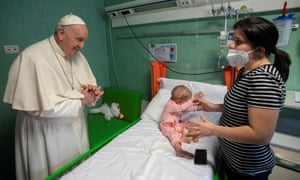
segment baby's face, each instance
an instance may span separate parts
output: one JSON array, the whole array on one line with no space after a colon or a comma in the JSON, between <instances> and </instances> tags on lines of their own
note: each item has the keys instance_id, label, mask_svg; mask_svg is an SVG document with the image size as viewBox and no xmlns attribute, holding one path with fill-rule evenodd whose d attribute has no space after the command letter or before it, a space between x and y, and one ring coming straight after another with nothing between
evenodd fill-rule
<instances>
[{"instance_id":1,"label":"baby's face","mask_svg":"<svg viewBox=\"0 0 300 180\"><path fill-rule=\"evenodd\" d=\"M175 102L177 104L182 104L182 103L181 99L176 99Z\"/></svg>"},{"instance_id":2,"label":"baby's face","mask_svg":"<svg viewBox=\"0 0 300 180\"><path fill-rule=\"evenodd\" d=\"M188 98L179 98L175 100L176 104L182 104L188 101Z\"/></svg>"}]
</instances>

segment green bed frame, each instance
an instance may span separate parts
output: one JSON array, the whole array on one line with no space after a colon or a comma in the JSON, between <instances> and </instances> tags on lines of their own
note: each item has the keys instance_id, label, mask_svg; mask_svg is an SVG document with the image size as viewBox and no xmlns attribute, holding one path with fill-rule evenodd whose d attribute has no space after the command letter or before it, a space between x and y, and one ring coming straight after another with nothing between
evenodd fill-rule
<instances>
[{"instance_id":1,"label":"green bed frame","mask_svg":"<svg viewBox=\"0 0 300 180\"><path fill-rule=\"evenodd\" d=\"M121 120L113 117L110 121L106 121L103 114L88 114L87 118L90 149L62 167L44 179L49 180L57 179L66 173L71 170L83 161L89 157L114 138L120 134L140 120L141 108L142 98L142 94L136 91L125 89L113 87L105 87L104 90L104 94L102 98L102 103L106 103L109 105L114 102L119 103L120 105L121 112L125 117Z\"/></svg>"}]
</instances>

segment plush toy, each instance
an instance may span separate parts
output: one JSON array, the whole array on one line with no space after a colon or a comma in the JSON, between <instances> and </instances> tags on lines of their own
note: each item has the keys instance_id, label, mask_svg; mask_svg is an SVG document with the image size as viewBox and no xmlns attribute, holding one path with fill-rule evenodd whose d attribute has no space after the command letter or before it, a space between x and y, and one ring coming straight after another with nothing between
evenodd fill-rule
<instances>
[{"instance_id":1,"label":"plush toy","mask_svg":"<svg viewBox=\"0 0 300 180\"><path fill-rule=\"evenodd\" d=\"M101 113L105 115L104 116L107 121L111 120L111 118L115 117L119 119L123 119L124 117L125 116L121 113L120 112L120 105L117 103L112 103L111 106L107 106L109 105L105 103L100 106L101 107L91 109L89 112L93 114L97 113Z\"/></svg>"}]
</instances>

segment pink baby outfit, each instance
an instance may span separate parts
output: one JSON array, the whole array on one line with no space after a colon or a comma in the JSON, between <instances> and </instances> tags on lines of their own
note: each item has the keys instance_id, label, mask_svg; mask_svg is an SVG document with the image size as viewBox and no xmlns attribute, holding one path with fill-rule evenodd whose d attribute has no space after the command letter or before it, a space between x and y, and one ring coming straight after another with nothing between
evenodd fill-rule
<instances>
[{"instance_id":1,"label":"pink baby outfit","mask_svg":"<svg viewBox=\"0 0 300 180\"><path fill-rule=\"evenodd\" d=\"M167 103L161 116L160 127L161 130L163 135L167 137L173 146L176 142L183 142L186 138L181 135L186 134L186 130L185 127L186 123L184 122L180 122L181 119L184 112L187 112L194 111L194 105L191 99L184 103L180 104L176 104L175 101L174 101L170 99Z\"/></svg>"}]
</instances>

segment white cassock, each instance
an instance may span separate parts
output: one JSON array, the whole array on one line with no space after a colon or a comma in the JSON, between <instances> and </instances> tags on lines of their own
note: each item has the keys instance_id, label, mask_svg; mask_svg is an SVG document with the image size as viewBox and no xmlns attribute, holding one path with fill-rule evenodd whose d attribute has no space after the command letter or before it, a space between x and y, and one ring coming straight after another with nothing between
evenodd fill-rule
<instances>
[{"instance_id":1,"label":"white cassock","mask_svg":"<svg viewBox=\"0 0 300 180\"><path fill-rule=\"evenodd\" d=\"M71 59L64 58L64 53L59 47L54 39L54 36L29 46L19 55L13 63L10 69L6 89L4 96L3 101L12 104L12 108L18 110L16 121L15 138L16 171L17 175L17 179L39 180L43 179L79 155L87 151L89 147L87 133L86 117L85 112L80 100L84 96L80 93L81 89L81 85L91 84L96 85L96 80L84 56L79 52Z\"/></svg>"}]
</instances>

